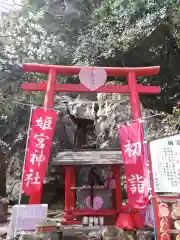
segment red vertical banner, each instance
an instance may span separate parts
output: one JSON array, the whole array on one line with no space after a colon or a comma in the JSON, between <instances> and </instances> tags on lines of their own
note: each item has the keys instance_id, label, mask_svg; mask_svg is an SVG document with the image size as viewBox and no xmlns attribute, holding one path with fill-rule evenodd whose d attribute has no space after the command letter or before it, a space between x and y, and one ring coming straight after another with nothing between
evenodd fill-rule
<instances>
[{"instance_id":1,"label":"red vertical banner","mask_svg":"<svg viewBox=\"0 0 180 240\"><path fill-rule=\"evenodd\" d=\"M119 132L121 149L123 157L125 170L127 190L128 199L128 203L131 207L139 209L144 207L147 203L148 199L148 170L146 164L146 151L144 141L144 133L143 124L139 122L134 122L134 123L123 125L119 127Z\"/></svg>"},{"instance_id":2,"label":"red vertical banner","mask_svg":"<svg viewBox=\"0 0 180 240\"><path fill-rule=\"evenodd\" d=\"M45 176L51 150L52 141L57 119L57 113L53 110L49 110L45 111L45 110L41 108L37 108L32 112L31 126L28 143L26 155L26 159L24 169L22 187L24 193L27 194L40 190L42 184Z\"/></svg>"}]
</instances>

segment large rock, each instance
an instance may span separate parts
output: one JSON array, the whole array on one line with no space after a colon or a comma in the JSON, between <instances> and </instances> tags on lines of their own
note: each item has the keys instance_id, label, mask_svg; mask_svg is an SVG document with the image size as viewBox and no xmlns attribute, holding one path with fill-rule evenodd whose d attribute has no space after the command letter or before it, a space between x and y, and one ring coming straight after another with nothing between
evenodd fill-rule
<instances>
[{"instance_id":1,"label":"large rock","mask_svg":"<svg viewBox=\"0 0 180 240\"><path fill-rule=\"evenodd\" d=\"M129 95L125 94L119 94L115 93L111 94L99 93L97 95L97 100L99 108L99 109L97 113L96 130L97 140L97 147L102 148L114 148L118 149L120 147L120 143L118 133L118 125L126 122L130 122L131 120L131 109ZM141 105L142 112L142 116L144 117L148 114L147 110L143 109ZM114 85L120 85L120 83L115 81L107 84Z\"/></svg>"},{"instance_id":2,"label":"large rock","mask_svg":"<svg viewBox=\"0 0 180 240\"><path fill-rule=\"evenodd\" d=\"M19 152L16 152L9 160L8 168L7 169L6 176L7 180L6 181L6 191L10 202L18 201L18 200L20 196L21 177L21 176L23 165L23 159L25 159L21 156L24 155L24 150L18 148ZM21 154L20 152L21 150Z\"/></svg>"}]
</instances>

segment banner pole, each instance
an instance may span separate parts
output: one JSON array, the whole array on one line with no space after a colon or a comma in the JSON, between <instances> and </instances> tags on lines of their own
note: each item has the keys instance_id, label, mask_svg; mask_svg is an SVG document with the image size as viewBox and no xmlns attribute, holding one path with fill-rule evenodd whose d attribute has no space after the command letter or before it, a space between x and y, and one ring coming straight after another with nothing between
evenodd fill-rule
<instances>
[{"instance_id":1,"label":"banner pole","mask_svg":"<svg viewBox=\"0 0 180 240\"><path fill-rule=\"evenodd\" d=\"M13 237L16 237L17 229L16 227L17 225L19 213L19 209L21 201L22 187L24 172L25 165L26 159L27 150L28 146L29 137L31 128L31 125L32 115L34 107L32 105L30 111L30 116L29 121L27 135L26 144L24 157L23 166L22 174L21 178L20 187L19 195L18 204L17 211L16 220L15 227L13 235Z\"/></svg>"},{"instance_id":2,"label":"banner pole","mask_svg":"<svg viewBox=\"0 0 180 240\"><path fill-rule=\"evenodd\" d=\"M151 202L150 210L152 219L153 227L154 236L154 240L157 240L156 233L156 226L155 221L154 208L152 198L152 188L150 176L148 173L148 178L150 190L149 189L150 197L150 204ZM144 143L146 144L145 150L146 148L146 162L148 166L148 171L150 171L149 168L149 163L148 159L149 155L148 152L149 154L148 149L148 143ZM148 133L148 128L146 127L144 127L144 140L147 141Z\"/></svg>"}]
</instances>

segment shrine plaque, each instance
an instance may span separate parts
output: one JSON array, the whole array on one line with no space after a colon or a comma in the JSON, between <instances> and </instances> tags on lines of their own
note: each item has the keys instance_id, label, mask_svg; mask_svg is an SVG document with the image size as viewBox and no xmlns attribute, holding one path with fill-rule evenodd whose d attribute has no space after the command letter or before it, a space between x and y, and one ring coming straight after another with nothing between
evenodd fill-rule
<instances>
[{"instance_id":1,"label":"shrine plaque","mask_svg":"<svg viewBox=\"0 0 180 240\"><path fill-rule=\"evenodd\" d=\"M155 192L168 193L180 193L180 134L170 136L156 140L150 142L150 147L152 166L153 178L154 184L154 188Z\"/></svg>"}]
</instances>

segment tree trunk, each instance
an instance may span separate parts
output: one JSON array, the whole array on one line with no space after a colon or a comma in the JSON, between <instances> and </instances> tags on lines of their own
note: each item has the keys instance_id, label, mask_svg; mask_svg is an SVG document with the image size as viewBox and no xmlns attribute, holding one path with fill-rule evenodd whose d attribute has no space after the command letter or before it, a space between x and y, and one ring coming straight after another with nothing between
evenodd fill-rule
<instances>
[{"instance_id":1,"label":"tree trunk","mask_svg":"<svg viewBox=\"0 0 180 240\"><path fill-rule=\"evenodd\" d=\"M5 198L6 196L6 171L7 167L6 158L4 151L0 148L0 197Z\"/></svg>"}]
</instances>

